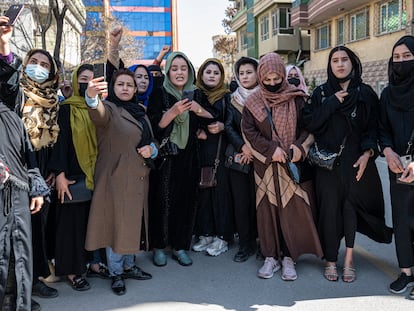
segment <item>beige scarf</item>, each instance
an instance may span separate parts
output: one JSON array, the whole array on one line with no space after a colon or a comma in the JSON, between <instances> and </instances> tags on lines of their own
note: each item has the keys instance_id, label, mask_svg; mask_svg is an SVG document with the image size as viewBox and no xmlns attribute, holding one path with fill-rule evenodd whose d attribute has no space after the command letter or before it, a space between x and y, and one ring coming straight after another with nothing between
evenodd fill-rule
<instances>
[{"instance_id":1,"label":"beige scarf","mask_svg":"<svg viewBox=\"0 0 414 311\"><path fill-rule=\"evenodd\" d=\"M24 94L27 99L22 106L22 119L34 149L39 150L44 147L51 146L56 143L59 132L59 127L57 122L59 106L59 100L56 91L53 86L57 81L47 81L41 84L35 82L28 78L24 71L22 74L21 85Z\"/></svg>"}]
</instances>

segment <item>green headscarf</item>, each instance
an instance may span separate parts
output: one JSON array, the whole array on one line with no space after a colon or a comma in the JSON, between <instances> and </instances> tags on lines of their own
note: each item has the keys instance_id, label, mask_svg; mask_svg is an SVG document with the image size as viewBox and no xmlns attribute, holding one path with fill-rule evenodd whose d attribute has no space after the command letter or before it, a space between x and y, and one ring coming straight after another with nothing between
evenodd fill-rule
<instances>
[{"instance_id":1,"label":"green headscarf","mask_svg":"<svg viewBox=\"0 0 414 311\"><path fill-rule=\"evenodd\" d=\"M86 188L93 190L94 188L94 172L97 155L97 146L96 129L89 116L86 103L84 97L80 96L78 82L78 73L79 67L72 73L72 81L73 95L62 103L62 105L66 104L70 104L70 121L73 143L79 164L86 177Z\"/></svg>"},{"instance_id":2,"label":"green headscarf","mask_svg":"<svg viewBox=\"0 0 414 311\"><path fill-rule=\"evenodd\" d=\"M172 53L167 57L166 64L165 68L166 74L163 84L164 87L167 92L172 95L178 100L181 100L182 92L175 87L171 82L169 76L169 70L170 70L172 61L177 57L183 58L186 62L188 66L188 80L184 86L183 90L193 90L197 87L194 85L195 71L193 66L185 54L177 51ZM176 144L181 149L185 149L188 141L189 133L189 112L187 111L175 117L172 131L170 135L170 140Z\"/></svg>"}]
</instances>

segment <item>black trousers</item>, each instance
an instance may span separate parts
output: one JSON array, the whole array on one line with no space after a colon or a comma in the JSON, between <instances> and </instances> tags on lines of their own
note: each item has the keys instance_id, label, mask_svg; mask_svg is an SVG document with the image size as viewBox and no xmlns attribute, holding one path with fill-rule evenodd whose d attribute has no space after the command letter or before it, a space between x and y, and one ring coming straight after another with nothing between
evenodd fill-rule
<instances>
[{"instance_id":1,"label":"black trousers","mask_svg":"<svg viewBox=\"0 0 414 311\"><path fill-rule=\"evenodd\" d=\"M31 216L32 226L32 235L33 257L33 281L36 282L40 276L44 278L48 277L50 274L48 263L47 249L46 238L46 227L48 218L49 210L50 203L46 201L41 210L37 213Z\"/></svg>"},{"instance_id":2,"label":"black trousers","mask_svg":"<svg viewBox=\"0 0 414 311\"><path fill-rule=\"evenodd\" d=\"M254 246L254 243L257 237L257 229L256 212L254 183L253 170L248 174L241 173L235 170L229 169L230 181L230 188L232 196L236 231L238 234L240 247L247 246Z\"/></svg>"},{"instance_id":3,"label":"black trousers","mask_svg":"<svg viewBox=\"0 0 414 311\"><path fill-rule=\"evenodd\" d=\"M396 252L399 265L400 268L409 268L414 266L414 191L414 187L412 186L397 184L395 180L395 175L390 172L390 186L392 210L392 214L395 242Z\"/></svg>"}]
</instances>

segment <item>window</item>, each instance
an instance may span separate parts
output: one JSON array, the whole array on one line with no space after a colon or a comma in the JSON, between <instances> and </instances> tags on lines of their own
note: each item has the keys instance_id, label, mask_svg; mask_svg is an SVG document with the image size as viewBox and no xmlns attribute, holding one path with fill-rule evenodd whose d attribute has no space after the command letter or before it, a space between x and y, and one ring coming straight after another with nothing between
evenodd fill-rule
<instances>
[{"instance_id":1,"label":"window","mask_svg":"<svg viewBox=\"0 0 414 311\"><path fill-rule=\"evenodd\" d=\"M260 17L260 29L261 41L264 41L269 39L269 19L268 15L267 15Z\"/></svg>"},{"instance_id":2,"label":"window","mask_svg":"<svg viewBox=\"0 0 414 311\"><path fill-rule=\"evenodd\" d=\"M316 48L317 50L321 49L325 49L330 47L330 27L329 25L325 25L318 28L317 27L316 34Z\"/></svg>"},{"instance_id":3,"label":"window","mask_svg":"<svg viewBox=\"0 0 414 311\"><path fill-rule=\"evenodd\" d=\"M369 18L368 9L364 9L366 10L362 11L350 16L350 41L354 41L366 38L369 36Z\"/></svg>"},{"instance_id":4,"label":"window","mask_svg":"<svg viewBox=\"0 0 414 311\"><path fill-rule=\"evenodd\" d=\"M378 33L382 34L400 30L400 29L405 28L407 21L407 16L406 5L405 0L395 0L389 1L382 3L379 7L379 29Z\"/></svg>"},{"instance_id":5,"label":"window","mask_svg":"<svg viewBox=\"0 0 414 311\"><path fill-rule=\"evenodd\" d=\"M272 11L272 36L274 36L280 34L293 34L294 30L290 25L291 21L291 16L290 9L288 8L279 8L277 9Z\"/></svg>"},{"instance_id":6,"label":"window","mask_svg":"<svg viewBox=\"0 0 414 311\"><path fill-rule=\"evenodd\" d=\"M345 42L345 21L342 17L342 19L337 20L337 45L343 45Z\"/></svg>"},{"instance_id":7,"label":"window","mask_svg":"<svg viewBox=\"0 0 414 311\"><path fill-rule=\"evenodd\" d=\"M238 42L240 42L239 50L241 51L247 49L248 45L247 42L247 38L246 27L244 27L240 30L239 34L239 38Z\"/></svg>"}]
</instances>

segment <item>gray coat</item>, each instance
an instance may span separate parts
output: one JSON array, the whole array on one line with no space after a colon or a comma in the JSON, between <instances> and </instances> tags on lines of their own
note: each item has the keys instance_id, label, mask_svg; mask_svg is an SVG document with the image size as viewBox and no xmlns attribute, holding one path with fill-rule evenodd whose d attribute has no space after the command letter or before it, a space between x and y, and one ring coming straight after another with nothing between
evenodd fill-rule
<instances>
[{"instance_id":1,"label":"gray coat","mask_svg":"<svg viewBox=\"0 0 414 311\"><path fill-rule=\"evenodd\" d=\"M101 101L96 109L87 108L92 121L96 126L98 145L98 154L96 163L94 180L95 186L90 212L85 246L87 250L94 250L110 246L117 254L133 254L139 252L140 246L142 225L144 220L146 235L146 245L148 245L148 200L149 174L150 170L146 165L142 156L137 153L136 148L141 139L142 125L125 110L106 100L103 104Z\"/></svg>"}]
</instances>

